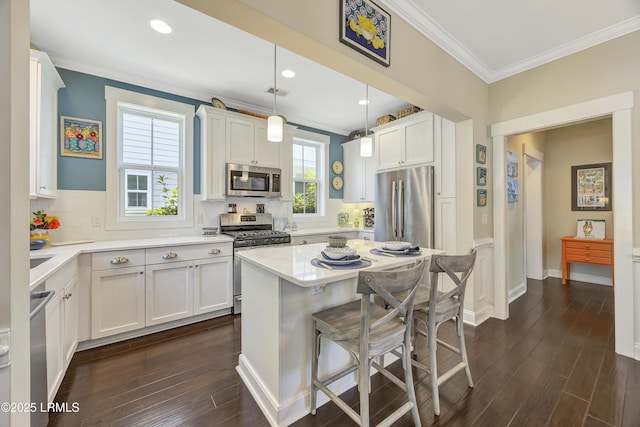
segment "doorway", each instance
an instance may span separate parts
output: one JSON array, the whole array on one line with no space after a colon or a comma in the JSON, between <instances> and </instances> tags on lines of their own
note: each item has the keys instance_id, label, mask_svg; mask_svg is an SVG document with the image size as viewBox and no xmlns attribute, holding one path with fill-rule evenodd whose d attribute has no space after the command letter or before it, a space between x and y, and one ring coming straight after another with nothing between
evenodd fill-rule
<instances>
[{"instance_id":1,"label":"doorway","mask_svg":"<svg viewBox=\"0 0 640 427\"><path fill-rule=\"evenodd\" d=\"M507 202L506 189L502 177L506 176L506 142L507 136L537 131L598 118L612 117L613 151L613 193L617 196L613 197L614 224L620 225L614 229L614 262L616 271L615 314L615 345L617 353L633 358L635 354L635 324L624 319L634 319L633 264L631 255L633 251L632 182L632 109L634 105L633 92L627 92L568 106L494 124L490 127L493 141L493 154L494 262L494 317L505 319L509 316L506 260L507 236L506 222Z\"/></svg>"}]
</instances>

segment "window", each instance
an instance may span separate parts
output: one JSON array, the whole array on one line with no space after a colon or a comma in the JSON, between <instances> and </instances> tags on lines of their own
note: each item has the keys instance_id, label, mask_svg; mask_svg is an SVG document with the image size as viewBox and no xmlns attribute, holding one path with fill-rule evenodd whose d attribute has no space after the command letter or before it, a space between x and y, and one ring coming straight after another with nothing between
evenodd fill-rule
<instances>
[{"instance_id":1,"label":"window","mask_svg":"<svg viewBox=\"0 0 640 427\"><path fill-rule=\"evenodd\" d=\"M308 216L318 216L324 214L325 185L324 162L326 155L325 151L328 145L324 143L326 136L308 132L296 132L301 137L294 137L293 146L293 214L298 214Z\"/></svg>"},{"instance_id":2,"label":"window","mask_svg":"<svg viewBox=\"0 0 640 427\"><path fill-rule=\"evenodd\" d=\"M192 201L187 192L192 189L192 173L187 173L187 167L193 164L192 148L194 106L110 87L105 88L107 103L107 160L107 227L113 229L148 228L169 227L185 227L193 225L192 212Z\"/></svg>"}]
</instances>

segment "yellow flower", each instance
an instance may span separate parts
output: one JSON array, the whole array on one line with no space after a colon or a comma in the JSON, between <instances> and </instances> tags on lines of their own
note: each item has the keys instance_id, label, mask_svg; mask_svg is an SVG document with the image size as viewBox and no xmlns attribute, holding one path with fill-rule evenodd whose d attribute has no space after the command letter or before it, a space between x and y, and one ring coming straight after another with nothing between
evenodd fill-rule
<instances>
[{"instance_id":1,"label":"yellow flower","mask_svg":"<svg viewBox=\"0 0 640 427\"><path fill-rule=\"evenodd\" d=\"M358 17L358 21L363 30L370 34L372 39L377 32L377 28L373 22L370 19L363 15L359 15Z\"/></svg>"},{"instance_id":2,"label":"yellow flower","mask_svg":"<svg viewBox=\"0 0 640 427\"><path fill-rule=\"evenodd\" d=\"M385 47L385 43L384 42L379 36L374 36L376 37L372 40L372 44L375 49L382 49Z\"/></svg>"},{"instance_id":3,"label":"yellow flower","mask_svg":"<svg viewBox=\"0 0 640 427\"><path fill-rule=\"evenodd\" d=\"M349 23L349 25L352 31L353 31L357 34L361 34L361 28L355 21L351 20Z\"/></svg>"}]
</instances>

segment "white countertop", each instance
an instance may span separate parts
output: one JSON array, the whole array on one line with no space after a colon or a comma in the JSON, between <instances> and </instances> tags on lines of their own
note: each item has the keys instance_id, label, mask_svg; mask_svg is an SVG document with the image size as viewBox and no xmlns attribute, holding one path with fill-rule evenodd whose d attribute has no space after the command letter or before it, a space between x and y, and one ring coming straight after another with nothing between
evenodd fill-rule
<instances>
[{"instance_id":1,"label":"white countertop","mask_svg":"<svg viewBox=\"0 0 640 427\"><path fill-rule=\"evenodd\" d=\"M361 231L374 233L374 228L359 228L337 227L331 228L323 228L309 229L295 230L297 231L285 230L293 237L314 235L323 234L338 233L357 232Z\"/></svg>"},{"instance_id":2,"label":"white countertop","mask_svg":"<svg viewBox=\"0 0 640 427\"><path fill-rule=\"evenodd\" d=\"M360 269L335 269L331 270L311 265L311 260L319 255L327 243L318 243L316 244L300 245L259 248L237 252L236 255L244 262L249 262L281 277L290 282L302 287L310 287L356 277ZM370 253L371 248L381 247L383 243L366 240L355 239L348 241L348 246L356 249L358 254L374 260L368 269L377 270L384 270L409 264L415 261L416 257L402 256L393 257L374 255ZM422 248L422 256L426 258L434 254L445 253L441 250Z\"/></svg>"},{"instance_id":3,"label":"white countertop","mask_svg":"<svg viewBox=\"0 0 640 427\"><path fill-rule=\"evenodd\" d=\"M233 243L233 238L223 235L215 235L213 236L192 236L170 237L95 242L62 246L49 246L39 250L30 251L30 258L51 258L34 268L30 269L30 288L33 288L44 281L67 263L82 253L89 253L122 250L141 249L145 248L213 243Z\"/></svg>"}]
</instances>

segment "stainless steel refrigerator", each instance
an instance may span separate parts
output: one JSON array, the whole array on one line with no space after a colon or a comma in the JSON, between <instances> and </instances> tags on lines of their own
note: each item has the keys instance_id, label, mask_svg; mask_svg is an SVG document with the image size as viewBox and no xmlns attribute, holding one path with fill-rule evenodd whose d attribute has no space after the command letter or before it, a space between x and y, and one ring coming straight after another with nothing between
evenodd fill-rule
<instances>
[{"instance_id":1,"label":"stainless steel refrigerator","mask_svg":"<svg viewBox=\"0 0 640 427\"><path fill-rule=\"evenodd\" d=\"M375 214L374 237L376 241L406 241L418 246L434 248L434 173L433 166L422 166L413 168L377 173L375 184Z\"/></svg>"}]
</instances>

